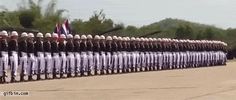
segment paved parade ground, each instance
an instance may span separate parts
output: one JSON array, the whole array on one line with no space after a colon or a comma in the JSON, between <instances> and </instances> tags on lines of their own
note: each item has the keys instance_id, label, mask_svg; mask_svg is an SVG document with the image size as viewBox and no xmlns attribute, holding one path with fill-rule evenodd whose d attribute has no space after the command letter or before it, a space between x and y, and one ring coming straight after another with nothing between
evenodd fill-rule
<instances>
[{"instance_id":1,"label":"paved parade ground","mask_svg":"<svg viewBox=\"0 0 236 100\"><path fill-rule=\"evenodd\" d=\"M29 82L22 83L6 84L0 84L0 92L19 91L28 91L29 95L27 96L5 96L1 95L0 100L9 100L13 99L22 100L83 100L236 100L236 61L230 61L227 66L209 67L190 69L169 70L163 71L144 72L124 74L110 75L87 77L82 77L66 79Z\"/></svg>"}]
</instances>

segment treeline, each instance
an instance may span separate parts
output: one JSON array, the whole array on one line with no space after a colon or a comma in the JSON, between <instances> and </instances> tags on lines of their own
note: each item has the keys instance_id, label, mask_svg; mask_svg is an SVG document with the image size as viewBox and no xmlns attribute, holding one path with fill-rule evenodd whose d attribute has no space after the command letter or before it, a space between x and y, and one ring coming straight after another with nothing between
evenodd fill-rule
<instances>
[{"instance_id":1,"label":"treeline","mask_svg":"<svg viewBox=\"0 0 236 100\"><path fill-rule=\"evenodd\" d=\"M89 20L75 19L70 22L73 33L84 34L97 34L117 27L121 27L123 29L108 33L112 35L131 36L142 36L142 35L158 31L158 34L145 35L151 37L165 37L183 39L200 39L219 40L226 41L229 45L229 49L236 49L236 29L230 29L232 28L226 29L218 28L214 26L196 23L188 21L177 19L167 18L158 22L153 23L149 25L146 25L141 27L137 27L129 25L130 26L125 26L121 23L116 23L111 19L106 17L105 13L101 9L100 11L96 11L90 16ZM18 5L18 9L14 11L8 11L6 7L1 6L0 17L0 27L21 27L33 29L36 29L44 33L47 32L52 32L55 27L56 23L62 23L68 17L63 16L63 12L64 13L68 11L65 9L56 9L57 1L53 0L49 1L46 8L42 8L43 0L22 0L22 4Z\"/></svg>"}]
</instances>

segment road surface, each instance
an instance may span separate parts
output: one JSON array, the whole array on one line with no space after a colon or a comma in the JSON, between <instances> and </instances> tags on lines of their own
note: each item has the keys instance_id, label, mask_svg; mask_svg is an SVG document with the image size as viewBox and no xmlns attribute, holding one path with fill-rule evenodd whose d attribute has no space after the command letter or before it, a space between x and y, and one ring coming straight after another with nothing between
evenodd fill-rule
<instances>
[{"instance_id":1,"label":"road surface","mask_svg":"<svg viewBox=\"0 0 236 100\"><path fill-rule=\"evenodd\" d=\"M0 100L65 100L236 100L236 61L230 61L227 66L207 67L203 68L185 69L172 70L160 71L144 72L124 74L110 75L87 77L81 77L66 79L61 79L41 81L27 82L23 83L5 84L0 84L0 92L17 91L28 91L30 95L26 96L5 96L1 95Z\"/></svg>"}]
</instances>

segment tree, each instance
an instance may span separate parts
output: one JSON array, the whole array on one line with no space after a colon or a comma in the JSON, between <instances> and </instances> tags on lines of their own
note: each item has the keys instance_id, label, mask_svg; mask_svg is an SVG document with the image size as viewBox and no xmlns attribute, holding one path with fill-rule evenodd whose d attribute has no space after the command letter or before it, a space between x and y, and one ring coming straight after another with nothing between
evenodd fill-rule
<instances>
[{"instance_id":1,"label":"tree","mask_svg":"<svg viewBox=\"0 0 236 100\"><path fill-rule=\"evenodd\" d=\"M138 29L134 26L127 26L124 33L125 33L125 36L135 36L137 33Z\"/></svg>"},{"instance_id":2,"label":"tree","mask_svg":"<svg viewBox=\"0 0 236 100\"><path fill-rule=\"evenodd\" d=\"M33 23L35 19L35 15L30 11L22 11L19 16L19 20L21 25L26 28L33 28Z\"/></svg>"},{"instance_id":3,"label":"tree","mask_svg":"<svg viewBox=\"0 0 236 100\"><path fill-rule=\"evenodd\" d=\"M100 12L96 11L95 11L93 15L90 17L88 21L84 21L80 19L77 19L73 20L71 24L72 28L76 28L77 29L73 29L77 32L81 33L85 33L94 34L94 35L105 31L110 29L114 28L115 25L112 19L108 19L103 11L103 10L98 11Z\"/></svg>"},{"instance_id":4,"label":"tree","mask_svg":"<svg viewBox=\"0 0 236 100\"><path fill-rule=\"evenodd\" d=\"M43 0L36 0L38 1L32 0L27 0L27 2L24 2L24 0L22 0L22 4L21 5L16 12L20 13L19 14L19 20L21 25L26 28L35 28L39 30L44 33L48 32L52 32L54 28L56 23L61 22L65 19L63 16L63 12L67 11L63 9L56 9L56 4L57 4L56 0L52 0L48 3L46 8L45 9L44 11L42 8L42 4Z\"/></svg>"},{"instance_id":5,"label":"tree","mask_svg":"<svg viewBox=\"0 0 236 100\"><path fill-rule=\"evenodd\" d=\"M205 34L205 39L212 40L214 37L214 33L212 29L211 28L207 28L203 33L204 36Z\"/></svg>"},{"instance_id":6,"label":"tree","mask_svg":"<svg viewBox=\"0 0 236 100\"><path fill-rule=\"evenodd\" d=\"M179 28L178 27L176 31L175 35L176 33L176 38L179 39L193 39L194 38L193 29L188 25L182 26L182 24Z\"/></svg>"}]
</instances>

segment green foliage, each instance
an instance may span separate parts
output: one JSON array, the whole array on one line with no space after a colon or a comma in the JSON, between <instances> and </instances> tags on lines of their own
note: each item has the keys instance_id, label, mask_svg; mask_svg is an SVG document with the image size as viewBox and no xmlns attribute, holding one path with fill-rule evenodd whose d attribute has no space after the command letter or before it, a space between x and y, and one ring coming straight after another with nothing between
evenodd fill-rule
<instances>
[{"instance_id":1,"label":"green foliage","mask_svg":"<svg viewBox=\"0 0 236 100\"><path fill-rule=\"evenodd\" d=\"M100 12L95 11L93 15L90 17L88 21L84 21L80 19L76 19L73 21L71 23L72 28L78 33L89 34L94 34L92 35L97 34L103 32L110 29L114 28L114 26L115 26L113 21L111 20L113 19L109 19L105 18L105 13L103 13L103 10L98 11Z\"/></svg>"},{"instance_id":2,"label":"green foliage","mask_svg":"<svg viewBox=\"0 0 236 100\"><path fill-rule=\"evenodd\" d=\"M22 11L19 16L19 20L21 25L26 28L33 28L33 23L35 19L35 15L30 11Z\"/></svg>"},{"instance_id":3,"label":"green foliage","mask_svg":"<svg viewBox=\"0 0 236 100\"><path fill-rule=\"evenodd\" d=\"M176 29L176 38L179 39L194 39L193 29L188 25L184 25L186 26L180 26L180 27Z\"/></svg>"}]
</instances>

